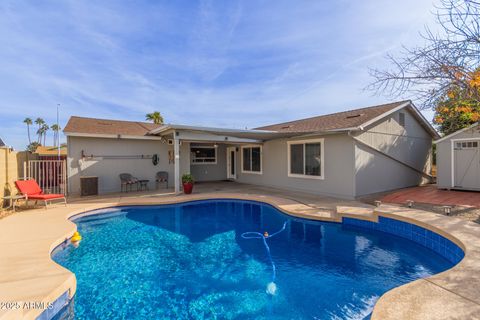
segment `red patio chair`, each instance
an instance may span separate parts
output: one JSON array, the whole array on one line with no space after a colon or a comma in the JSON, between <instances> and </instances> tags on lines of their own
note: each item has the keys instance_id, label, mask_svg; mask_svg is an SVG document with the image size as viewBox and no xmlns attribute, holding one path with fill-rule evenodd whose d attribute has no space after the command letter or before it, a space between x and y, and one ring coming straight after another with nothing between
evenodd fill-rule
<instances>
[{"instance_id":1,"label":"red patio chair","mask_svg":"<svg viewBox=\"0 0 480 320\"><path fill-rule=\"evenodd\" d=\"M29 180L21 180L15 181L15 184L20 193L24 195L26 199L28 206L28 200L35 200L35 205L39 200L44 202L46 209L48 201L58 200L63 199L65 205L66 207L66 197L62 194L44 194L43 191L38 184L33 178Z\"/></svg>"}]
</instances>

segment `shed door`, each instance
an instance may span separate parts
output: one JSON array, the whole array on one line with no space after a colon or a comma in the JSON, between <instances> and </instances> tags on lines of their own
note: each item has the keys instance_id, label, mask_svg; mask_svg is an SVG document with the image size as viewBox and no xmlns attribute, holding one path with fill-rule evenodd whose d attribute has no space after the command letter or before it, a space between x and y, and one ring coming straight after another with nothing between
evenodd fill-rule
<instances>
[{"instance_id":1,"label":"shed door","mask_svg":"<svg viewBox=\"0 0 480 320\"><path fill-rule=\"evenodd\" d=\"M480 189L480 147L479 149L480 142L478 141L467 141L455 142L454 153L455 187L466 189Z\"/></svg>"}]
</instances>

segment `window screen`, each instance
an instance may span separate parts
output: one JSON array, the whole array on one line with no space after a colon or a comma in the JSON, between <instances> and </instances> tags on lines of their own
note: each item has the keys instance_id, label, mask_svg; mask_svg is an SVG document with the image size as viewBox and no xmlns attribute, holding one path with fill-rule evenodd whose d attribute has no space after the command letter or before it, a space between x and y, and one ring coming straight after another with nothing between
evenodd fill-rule
<instances>
[{"instance_id":1,"label":"window screen","mask_svg":"<svg viewBox=\"0 0 480 320\"><path fill-rule=\"evenodd\" d=\"M261 147L244 147L243 150L242 154L243 158L243 171L248 172L261 172L262 170L261 159Z\"/></svg>"},{"instance_id":2,"label":"window screen","mask_svg":"<svg viewBox=\"0 0 480 320\"><path fill-rule=\"evenodd\" d=\"M311 143L297 143L289 145L290 149L290 174L298 175L315 176L321 176L322 170L322 165L321 142L313 142Z\"/></svg>"},{"instance_id":3,"label":"window screen","mask_svg":"<svg viewBox=\"0 0 480 320\"><path fill-rule=\"evenodd\" d=\"M293 174L304 174L304 163L303 165L304 158L303 153L304 149L304 145L302 144L293 144L291 145L290 146L290 158L291 156L290 165L290 173Z\"/></svg>"},{"instance_id":4,"label":"window screen","mask_svg":"<svg viewBox=\"0 0 480 320\"><path fill-rule=\"evenodd\" d=\"M216 163L216 150L215 146L203 145L193 145L195 146L191 146L190 150L191 154L191 162L196 164L207 163Z\"/></svg>"}]
</instances>

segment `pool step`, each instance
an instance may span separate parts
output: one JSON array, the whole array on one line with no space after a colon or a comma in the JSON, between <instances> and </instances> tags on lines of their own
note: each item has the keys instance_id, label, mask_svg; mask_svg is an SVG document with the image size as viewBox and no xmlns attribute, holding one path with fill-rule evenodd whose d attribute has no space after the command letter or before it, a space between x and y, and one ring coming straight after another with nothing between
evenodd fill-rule
<instances>
[{"instance_id":1,"label":"pool step","mask_svg":"<svg viewBox=\"0 0 480 320\"><path fill-rule=\"evenodd\" d=\"M343 217L346 217L374 222L378 222L378 217L375 213L373 207L349 206L337 206L334 211L329 208L322 208L299 203L291 204L283 204L278 206L279 208L296 216L302 218L319 220L324 221L341 222Z\"/></svg>"},{"instance_id":2,"label":"pool step","mask_svg":"<svg viewBox=\"0 0 480 320\"><path fill-rule=\"evenodd\" d=\"M337 206L336 209L337 214L340 220L344 217L352 218L356 219L369 221L374 222L378 222L378 215L374 213L374 208L372 207L345 206L344 206Z\"/></svg>"},{"instance_id":3,"label":"pool step","mask_svg":"<svg viewBox=\"0 0 480 320\"><path fill-rule=\"evenodd\" d=\"M327 208L320 208L309 205L298 203L291 203L289 204L284 204L277 206L281 209L285 211L298 217L309 219L315 219L325 221L329 221L338 222L340 221L335 211Z\"/></svg>"}]
</instances>

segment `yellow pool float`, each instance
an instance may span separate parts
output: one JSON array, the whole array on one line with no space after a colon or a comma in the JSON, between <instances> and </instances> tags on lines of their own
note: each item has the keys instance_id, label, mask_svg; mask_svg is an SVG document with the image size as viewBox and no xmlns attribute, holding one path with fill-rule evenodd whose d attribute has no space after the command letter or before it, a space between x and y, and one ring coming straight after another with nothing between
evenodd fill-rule
<instances>
[{"instance_id":1,"label":"yellow pool float","mask_svg":"<svg viewBox=\"0 0 480 320\"><path fill-rule=\"evenodd\" d=\"M72 241L70 242L77 242L81 240L82 238L82 237L78 231L76 231L73 235L70 240Z\"/></svg>"}]
</instances>

